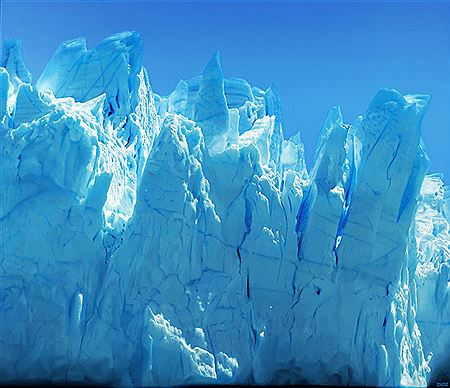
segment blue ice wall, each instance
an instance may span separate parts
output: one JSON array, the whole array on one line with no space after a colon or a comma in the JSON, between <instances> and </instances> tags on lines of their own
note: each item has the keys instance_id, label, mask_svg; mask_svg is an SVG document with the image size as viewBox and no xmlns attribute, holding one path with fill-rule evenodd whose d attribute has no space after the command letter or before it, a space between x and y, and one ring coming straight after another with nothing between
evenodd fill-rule
<instances>
[{"instance_id":1,"label":"blue ice wall","mask_svg":"<svg viewBox=\"0 0 450 388\"><path fill-rule=\"evenodd\" d=\"M61 44L35 85L23 61L19 41L6 41L1 71L2 200L1 215L1 381L92 382L119 385L166 385L200 383L411 385L425 386L433 373L446 373L446 350L450 342L449 269L449 196L440 175L425 176L429 163L421 138L421 123L430 101L427 95L402 95L394 90L380 89L365 112L351 125L346 124L338 107L332 108L321 131L313 169L306 171L303 145L298 134L286 140L283 135L280 99L273 89L262 90L241 79L223 77L219 54L214 54L201 75L180 82L169 96L155 95L142 62L142 38L135 31L112 35L91 51L81 38Z\"/></svg>"}]
</instances>

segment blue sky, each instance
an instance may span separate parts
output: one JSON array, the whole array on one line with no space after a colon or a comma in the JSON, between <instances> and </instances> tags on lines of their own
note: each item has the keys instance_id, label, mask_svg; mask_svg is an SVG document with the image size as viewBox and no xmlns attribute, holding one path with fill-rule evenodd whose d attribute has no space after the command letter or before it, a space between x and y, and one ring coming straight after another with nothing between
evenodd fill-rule
<instances>
[{"instance_id":1,"label":"blue sky","mask_svg":"<svg viewBox=\"0 0 450 388\"><path fill-rule=\"evenodd\" d=\"M413 93L431 94L432 102L423 124L423 137L432 162L429 172L444 172L447 184L450 180L450 11L449 2L342 2L215 2L163 2L138 1L130 2L93 1L63 2L21 1L2 0L2 38L22 38L25 60L36 80L48 60L62 41L81 36L85 36L91 49L108 35L124 30L136 30L143 36L145 44L144 62L148 70L153 88L157 93L166 94L172 90L180 77L185 79L200 73L214 51L221 50L223 68L226 76L246 78L251 84L264 88L274 84L282 100L284 129L287 136L299 131L305 144L307 163L311 164L318 135L329 108L340 104L346 122L351 123L359 114L364 112L378 89L384 87L395 88L404 94Z\"/></svg>"}]
</instances>

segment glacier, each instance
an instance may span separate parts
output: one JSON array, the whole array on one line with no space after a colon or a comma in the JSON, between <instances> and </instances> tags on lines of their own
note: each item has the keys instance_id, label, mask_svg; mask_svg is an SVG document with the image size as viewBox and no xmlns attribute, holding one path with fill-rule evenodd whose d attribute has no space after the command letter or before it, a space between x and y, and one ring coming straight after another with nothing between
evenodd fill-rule
<instances>
[{"instance_id":1,"label":"glacier","mask_svg":"<svg viewBox=\"0 0 450 388\"><path fill-rule=\"evenodd\" d=\"M153 92L143 61L143 41L137 32L123 32L109 37L92 50L81 37L61 44L35 83L25 64L20 40L5 40L0 71L1 188L0 381L156 386L187 384L305 384L328 385L421 386L450 379L450 190L440 174L427 175L429 161L421 136L421 122L431 99L425 95L403 95L391 89L379 90L363 115L351 124L345 123L339 106L331 108L321 131L312 169L307 171L300 134L283 138L281 102L274 88L259 89L243 79L225 78L218 53L214 53L200 76L179 81L174 91L165 97Z\"/></svg>"}]
</instances>

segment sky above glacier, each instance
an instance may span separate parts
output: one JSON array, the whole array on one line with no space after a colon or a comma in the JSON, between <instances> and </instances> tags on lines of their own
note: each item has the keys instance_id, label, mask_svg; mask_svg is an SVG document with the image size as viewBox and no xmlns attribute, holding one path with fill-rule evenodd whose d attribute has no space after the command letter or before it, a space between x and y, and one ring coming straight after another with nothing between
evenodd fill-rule
<instances>
[{"instance_id":1,"label":"sky above glacier","mask_svg":"<svg viewBox=\"0 0 450 388\"><path fill-rule=\"evenodd\" d=\"M340 104L346 122L351 123L359 114L364 112L378 89L384 87L397 88L402 94L415 93L432 94L432 101L423 126L423 135L431 160L430 172L444 172L447 184L450 180L450 2L341 2L221 2L167 2L133 1L123 2L101 1L55 2L4 0L1 4L2 38L22 38L25 60L36 80L53 53L63 40L85 36L91 49L108 35L124 30L136 30L143 36L145 45L144 63L148 70L153 88L158 94L169 94L180 78L185 79L201 73L213 51L220 50L225 76L244 78L254 85L264 88L274 84L282 100L284 130L286 137L299 131L305 144L307 164L311 166L318 135L329 108Z\"/></svg>"}]
</instances>

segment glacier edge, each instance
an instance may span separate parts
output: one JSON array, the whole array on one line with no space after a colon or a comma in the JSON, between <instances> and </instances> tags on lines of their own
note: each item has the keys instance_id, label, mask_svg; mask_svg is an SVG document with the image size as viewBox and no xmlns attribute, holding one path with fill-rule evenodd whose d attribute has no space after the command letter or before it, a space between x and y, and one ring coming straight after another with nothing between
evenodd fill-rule
<instances>
[{"instance_id":1,"label":"glacier edge","mask_svg":"<svg viewBox=\"0 0 450 388\"><path fill-rule=\"evenodd\" d=\"M1 381L81 382L120 385L170 385L200 383L425 386L442 375L449 377L450 305L450 232L449 191L440 175L426 175L429 161L419 132L429 101L429 96L405 95L390 89L379 90L365 113L350 125L344 123L339 107L332 108L323 126L312 170L307 172L300 135L283 138L281 102L273 86L264 91L238 78L225 78L216 52L200 76L180 81L169 97L154 94L142 59L143 41L137 32L123 32L110 37L89 51L83 38L61 44L35 85L24 63L20 41L5 41L0 71L2 156L1 257Z\"/></svg>"}]
</instances>

